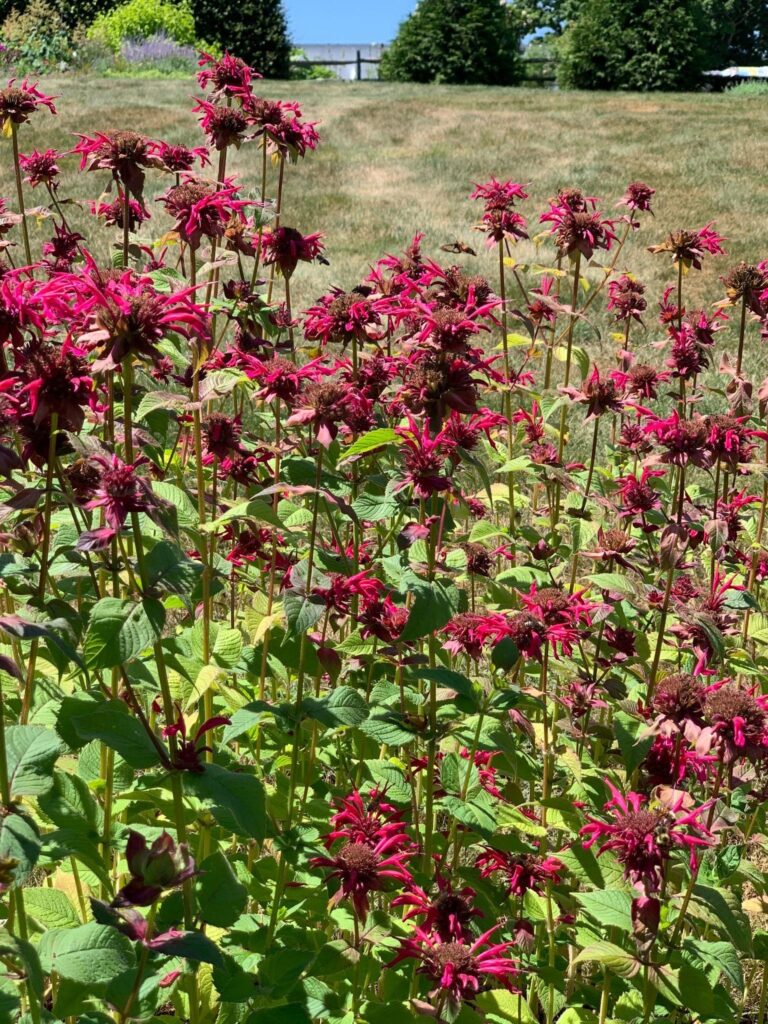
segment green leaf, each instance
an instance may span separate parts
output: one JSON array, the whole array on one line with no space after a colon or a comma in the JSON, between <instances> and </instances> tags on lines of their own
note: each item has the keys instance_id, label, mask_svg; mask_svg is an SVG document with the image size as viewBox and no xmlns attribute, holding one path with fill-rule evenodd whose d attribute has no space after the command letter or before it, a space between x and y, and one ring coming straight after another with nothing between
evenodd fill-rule
<instances>
[{"instance_id":1,"label":"green leaf","mask_svg":"<svg viewBox=\"0 0 768 1024\"><path fill-rule=\"evenodd\" d=\"M631 931L631 910L632 898L630 894L624 891L607 889L588 892L578 892L574 894L587 913L605 927L614 927L626 932Z\"/></svg>"},{"instance_id":2,"label":"green leaf","mask_svg":"<svg viewBox=\"0 0 768 1024\"><path fill-rule=\"evenodd\" d=\"M647 731L647 724L644 720L633 717L619 710L614 716L613 723L614 731L622 756L622 764L628 776L642 763L653 742L653 736L638 737L642 731Z\"/></svg>"},{"instance_id":3,"label":"green leaf","mask_svg":"<svg viewBox=\"0 0 768 1024\"><path fill-rule=\"evenodd\" d=\"M321 596L306 596L302 593L294 591L285 591L283 604L286 620L290 632L296 636L304 633L318 622L325 612L326 606Z\"/></svg>"},{"instance_id":4,"label":"green leaf","mask_svg":"<svg viewBox=\"0 0 768 1024\"><path fill-rule=\"evenodd\" d=\"M605 941L598 941L583 949L573 961L573 963L594 962L601 964L604 968L621 977L628 978L633 977L641 967L640 961L634 956L615 944Z\"/></svg>"},{"instance_id":5,"label":"green leaf","mask_svg":"<svg viewBox=\"0 0 768 1024\"><path fill-rule=\"evenodd\" d=\"M463 697L475 701L475 689L470 679L465 674L443 667L439 666L434 668L424 667L416 667L408 672L408 678L423 679L434 683L445 689L451 690Z\"/></svg>"},{"instance_id":6,"label":"green leaf","mask_svg":"<svg viewBox=\"0 0 768 1024\"><path fill-rule=\"evenodd\" d=\"M76 927L81 924L80 918L66 893L60 890L44 887L27 887L24 892L24 900L26 913L46 929L63 929Z\"/></svg>"},{"instance_id":7,"label":"green leaf","mask_svg":"<svg viewBox=\"0 0 768 1024\"><path fill-rule=\"evenodd\" d=\"M497 823L492 800L486 792L480 791L471 798L463 801L460 797L448 795L442 798L439 802L443 808L460 822L475 831L488 838L496 831Z\"/></svg>"},{"instance_id":8,"label":"green leaf","mask_svg":"<svg viewBox=\"0 0 768 1024\"><path fill-rule=\"evenodd\" d=\"M159 761L158 752L140 722L132 714L126 705L120 700L100 701L88 696L66 697L62 702L57 719L57 730L64 741L72 749L78 749L96 738L118 752L123 759L133 768L144 769L157 765Z\"/></svg>"},{"instance_id":9,"label":"green leaf","mask_svg":"<svg viewBox=\"0 0 768 1024\"><path fill-rule=\"evenodd\" d=\"M94 989L106 985L115 978L137 966L132 942L128 938L109 926L94 923L90 923L73 928L54 930L45 933L40 943L39 949L42 968L47 973L56 973L60 977Z\"/></svg>"},{"instance_id":10,"label":"green leaf","mask_svg":"<svg viewBox=\"0 0 768 1024\"><path fill-rule=\"evenodd\" d=\"M378 714L370 715L359 727L360 731L378 743L390 746L403 746L415 741L416 735L407 729L401 716L394 712L385 712Z\"/></svg>"},{"instance_id":11,"label":"green leaf","mask_svg":"<svg viewBox=\"0 0 768 1024\"><path fill-rule=\"evenodd\" d=\"M6 733L7 766L11 793L11 797L30 796L38 796L50 790L53 784L53 767L57 759L64 749L61 739L51 730L45 727L29 725L7 726Z\"/></svg>"},{"instance_id":12,"label":"green leaf","mask_svg":"<svg viewBox=\"0 0 768 1024\"><path fill-rule=\"evenodd\" d=\"M407 622L399 638L400 643L420 638L441 629L461 610L461 592L452 584L439 581L430 582L420 580L408 587L414 592L415 596Z\"/></svg>"},{"instance_id":13,"label":"green leaf","mask_svg":"<svg viewBox=\"0 0 768 1024\"><path fill-rule=\"evenodd\" d=\"M212 653L213 657L219 664L230 668L237 664L242 653L243 645L243 636L240 630L220 625L216 635Z\"/></svg>"},{"instance_id":14,"label":"green leaf","mask_svg":"<svg viewBox=\"0 0 768 1024\"><path fill-rule=\"evenodd\" d=\"M165 612L161 603L153 599L146 599L139 603L108 597L100 600L93 608L83 644L83 650L86 662L92 668L111 668L123 665L151 646L160 637L165 619Z\"/></svg>"},{"instance_id":15,"label":"green leaf","mask_svg":"<svg viewBox=\"0 0 768 1024\"><path fill-rule=\"evenodd\" d=\"M38 798L38 805L41 812L59 828L77 830L97 838L101 835L103 823L103 813L86 782L77 776L58 771L54 772L51 789Z\"/></svg>"},{"instance_id":16,"label":"green leaf","mask_svg":"<svg viewBox=\"0 0 768 1024\"><path fill-rule=\"evenodd\" d=\"M533 1015L525 999L505 989L492 989L478 994L475 1000L478 1007L486 1014L490 1014L489 1020L527 1024L538 1024L538 1018Z\"/></svg>"},{"instance_id":17,"label":"green leaf","mask_svg":"<svg viewBox=\"0 0 768 1024\"><path fill-rule=\"evenodd\" d=\"M164 391L155 391L144 394L135 412L135 421L139 422L154 411L158 410L169 411L173 408L186 406L189 401L189 396L181 393Z\"/></svg>"},{"instance_id":18,"label":"green leaf","mask_svg":"<svg viewBox=\"0 0 768 1024\"><path fill-rule=\"evenodd\" d=\"M531 820L516 807L511 804L502 804L498 809L497 814L499 827L512 829L525 835L537 837L544 836L547 832L546 828Z\"/></svg>"},{"instance_id":19,"label":"green leaf","mask_svg":"<svg viewBox=\"0 0 768 1024\"><path fill-rule=\"evenodd\" d=\"M216 519L200 526L201 530L208 532L215 532L222 526L233 520L250 519L268 524L284 530L284 525L276 514L271 505L261 499L252 499L240 503L228 510Z\"/></svg>"},{"instance_id":20,"label":"green leaf","mask_svg":"<svg viewBox=\"0 0 768 1024\"><path fill-rule=\"evenodd\" d=\"M153 481L152 487L155 495L173 507L179 525L188 529L197 527L199 523L198 511L194 504L185 491L173 484L163 481Z\"/></svg>"},{"instance_id":21,"label":"green leaf","mask_svg":"<svg viewBox=\"0 0 768 1024\"><path fill-rule=\"evenodd\" d=\"M265 793L262 784L254 775L230 771L216 764L207 764L201 773L184 773L183 779L185 792L199 800L210 809L217 822L226 830L242 837L250 837L261 841L265 838L266 824Z\"/></svg>"},{"instance_id":22,"label":"green leaf","mask_svg":"<svg viewBox=\"0 0 768 1024\"><path fill-rule=\"evenodd\" d=\"M401 510L401 505L396 499L389 496L381 496L362 494L352 503L352 509L360 520L374 522L394 518Z\"/></svg>"},{"instance_id":23,"label":"green leaf","mask_svg":"<svg viewBox=\"0 0 768 1024\"><path fill-rule=\"evenodd\" d=\"M474 794L479 788L479 777L476 767L468 759L462 758L457 752L450 752L445 755L440 765L440 779L442 788L450 795L460 795L466 784L468 796Z\"/></svg>"},{"instance_id":24,"label":"green leaf","mask_svg":"<svg viewBox=\"0 0 768 1024\"><path fill-rule=\"evenodd\" d=\"M402 770L394 764L383 759L365 760L365 766L372 780L379 790L385 790L387 799L395 803L408 804L411 800L411 790Z\"/></svg>"},{"instance_id":25,"label":"green leaf","mask_svg":"<svg viewBox=\"0 0 768 1024\"><path fill-rule=\"evenodd\" d=\"M594 587L602 590L613 591L630 598L636 596L638 589L630 577L617 573L598 573L585 577Z\"/></svg>"},{"instance_id":26,"label":"green leaf","mask_svg":"<svg viewBox=\"0 0 768 1024\"><path fill-rule=\"evenodd\" d=\"M719 973L725 974L730 984L740 992L743 988L744 980L740 957L731 943L720 941L707 941L688 938L685 943L684 948L687 953L692 953L697 960Z\"/></svg>"},{"instance_id":27,"label":"green leaf","mask_svg":"<svg viewBox=\"0 0 768 1024\"><path fill-rule=\"evenodd\" d=\"M316 720L332 728L340 725L353 726L358 725L365 721L369 713L369 709L363 696L356 690L347 686L338 686L327 696L319 699L315 698L308 698L302 704L302 712L308 717Z\"/></svg>"},{"instance_id":28,"label":"green leaf","mask_svg":"<svg viewBox=\"0 0 768 1024\"><path fill-rule=\"evenodd\" d=\"M14 882L19 883L26 879L37 863L41 850L40 838L36 825L28 816L17 808L10 813L0 817L0 860L7 859L17 860L17 865L12 871Z\"/></svg>"},{"instance_id":29,"label":"green leaf","mask_svg":"<svg viewBox=\"0 0 768 1024\"><path fill-rule=\"evenodd\" d=\"M512 669L518 663L520 656L519 651L513 640L509 637L504 637L494 646L491 652L491 659L493 666L505 672Z\"/></svg>"},{"instance_id":30,"label":"green leaf","mask_svg":"<svg viewBox=\"0 0 768 1024\"><path fill-rule=\"evenodd\" d=\"M201 932L190 931L183 933L179 936L164 942L163 950L166 954L185 958L196 962L207 963L217 967L224 966L224 956L215 943Z\"/></svg>"},{"instance_id":31,"label":"green leaf","mask_svg":"<svg viewBox=\"0 0 768 1024\"><path fill-rule=\"evenodd\" d=\"M751 950L749 920L741 909L740 901L736 893L715 888L701 884L695 884L693 891L693 898L688 908L695 913L696 907L706 907L708 912L708 917L716 927L723 929L736 947L742 952L748 954Z\"/></svg>"},{"instance_id":32,"label":"green leaf","mask_svg":"<svg viewBox=\"0 0 768 1024\"><path fill-rule=\"evenodd\" d=\"M306 1007L299 1003L289 1003L276 1006L266 1007L254 1010L247 1018L245 1024L311 1024L312 1020Z\"/></svg>"},{"instance_id":33,"label":"green leaf","mask_svg":"<svg viewBox=\"0 0 768 1024\"><path fill-rule=\"evenodd\" d=\"M233 924L244 910L247 902L247 889L237 878L226 856L219 850L204 860L200 865L201 875L197 884L197 897L202 919L205 923L219 927L227 927Z\"/></svg>"},{"instance_id":34,"label":"green leaf","mask_svg":"<svg viewBox=\"0 0 768 1024\"><path fill-rule=\"evenodd\" d=\"M148 587L155 592L177 594L186 598L190 597L202 573L202 564L189 558L178 546L170 542L163 540L155 544L146 557L145 561Z\"/></svg>"},{"instance_id":35,"label":"green leaf","mask_svg":"<svg viewBox=\"0 0 768 1024\"><path fill-rule=\"evenodd\" d=\"M20 966L21 972L25 975L27 983L30 989L38 998L42 997L44 981L37 950L31 943L10 934L6 929L2 928L0 932L0 954L5 958L11 958ZM1 1015L5 1008L0 997L0 1019L4 1022L17 1019ZM0 978L0 984L6 979ZM26 1018L21 1019L27 1024Z\"/></svg>"},{"instance_id":36,"label":"green leaf","mask_svg":"<svg viewBox=\"0 0 768 1024\"><path fill-rule=\"evenodd\" d=\"M356 439L343 453L340 463L345 461L354 456L360 455L400 441L399 435L392 428L377 428Z\"/></svg>"}]
</instances>

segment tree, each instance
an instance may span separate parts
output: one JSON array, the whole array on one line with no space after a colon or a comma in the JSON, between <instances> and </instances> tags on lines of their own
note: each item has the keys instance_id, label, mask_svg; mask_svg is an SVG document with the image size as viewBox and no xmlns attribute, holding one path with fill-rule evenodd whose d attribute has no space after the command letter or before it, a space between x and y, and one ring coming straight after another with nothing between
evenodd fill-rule
<instances>
[{"instance_id":1,"label":"tree","mask_svg":"<svg viewBox=\"0 0 768 1024\"><path fill-rule=\"evenodd\" d=\"M768 4L763 0L703 0L710 25L709 70L736 65L763 65L768 63Z\"/></svg>"},{"instance_id":2,"label":"tree","mask_svg":"<svg viewBox=\"0 0 768 1024\"><path fill-rule=\"evenodd\" d=\"M558 81L565 87L586 89L693 90L701 83L702 73L709 63L709 22L703 0L599 0L589 0L563 34L559 46Z\"/></svg>"},{"instance_id":3,"label":"tree","mask_svg":"<svg viewBox=\"0 0 768 1024\"><path fill-rule=\"evenodd\" d=\"M512 84L520 79L521 71L519 52L520 28L514 9L496 0L420 0L414 12L401 24L394 42L384 54L380 68L381 77L389 80L462 84Z\"/></svg>"},{"instance_id":4,"label":"tree","mask_svg":"<svg viewBox=\"0 0 768 1024\"><path fill-rule=\"evenodd\" d=\"M192 0L196 30L199 37L207 42L216 44L244 60L267 78L288 78L290 73L290 60L291 46L288 36L286 19L282 0Z\"/></svg>"}]
</instances>

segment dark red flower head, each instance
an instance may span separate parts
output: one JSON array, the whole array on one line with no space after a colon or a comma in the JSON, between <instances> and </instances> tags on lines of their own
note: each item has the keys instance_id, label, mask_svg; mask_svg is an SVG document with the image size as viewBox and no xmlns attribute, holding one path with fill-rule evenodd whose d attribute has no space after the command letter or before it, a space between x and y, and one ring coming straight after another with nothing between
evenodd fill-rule
<instances>
[{"instance_id":1,"label":"dark red flower head","mask_svg":"<svg viewBox=\"0 0 768 1024\"><path fill-rule=\"evenodd\" d=\"M53 101L55 97L46 96L37 89L36 85L25 79L17 85L15 79L11 79L5 88L0 91L0 125L19 125L28 121L30 116L41 107L45 107L53 114L57 114Z\"/></svg>"},{"instance_id":2,"label":"dark red flower head","mask_svg":"<svg viewBox=\"0 0 768 1024\"><path fill-rule=\"evenodd\" d=\"M43 152L35 150L28 155L19 154L19 163L27 181L33 189L41 184L49 185L55 190L58 186L57 179L60 173L57 162L59 155L55 149L48 149Z\"/></svg>"}]
</instances>

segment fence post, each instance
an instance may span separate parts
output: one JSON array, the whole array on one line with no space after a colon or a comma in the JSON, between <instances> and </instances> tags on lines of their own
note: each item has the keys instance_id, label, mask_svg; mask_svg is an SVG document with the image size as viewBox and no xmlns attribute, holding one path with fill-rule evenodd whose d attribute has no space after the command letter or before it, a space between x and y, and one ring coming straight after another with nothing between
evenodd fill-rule
<instances>
[{"instance_id":1,"label":"fence post","mask_svg":"<svg viewBox=\"0 0 768 1024\"><path fill-rule=\"evenodd\" d=\"M362 69L361 52L359 48L356 52L356 76L358 81L362 80Z\"/></svg>"}]
</instances>

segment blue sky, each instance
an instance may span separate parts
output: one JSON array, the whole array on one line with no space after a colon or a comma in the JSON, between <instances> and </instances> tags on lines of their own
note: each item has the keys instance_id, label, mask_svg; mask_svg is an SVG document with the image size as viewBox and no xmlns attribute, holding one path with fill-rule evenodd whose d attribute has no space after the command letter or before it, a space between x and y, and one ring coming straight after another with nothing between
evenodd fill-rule
<instances>
[{"instance_id":1,"label":"blue sky","mask_svg":"<svg viewBox=\"0 0 768 1024\"><path fill-rule=\"evenodd\" d=\"M416 0L284 0L284 6L288 17L290 37L297 43L358 43L387 42L393 38L399 24L414 8Z\"/></svg>"}]
</instances>

